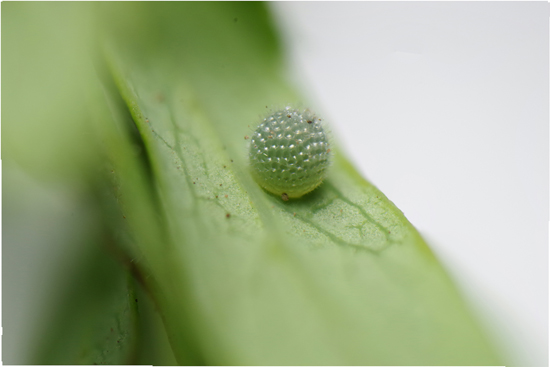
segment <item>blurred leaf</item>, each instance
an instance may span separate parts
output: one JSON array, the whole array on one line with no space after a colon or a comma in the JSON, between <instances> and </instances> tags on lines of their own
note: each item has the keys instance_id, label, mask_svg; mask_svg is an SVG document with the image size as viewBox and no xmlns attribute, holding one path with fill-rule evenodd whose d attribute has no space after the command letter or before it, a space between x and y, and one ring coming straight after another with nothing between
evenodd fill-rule
<instances>
[{"instance_id":1,"label":"blurred leaf","mask_svg":"<svg viewBox=\"0 0 550 367\"><path fill-rule=\"evenodd\" d=\"M90 81L96 78L91 58L92 22L92 8L90 3L4 2L2 6L2 85L3 89L2 104L2 159L12 162L41 180L86 185L95 172L91 169L97 162L97 148L90 122L87 103L87 95Z\"/></svg>"},{"instance_id":2,"label":"blurred leaf","mask_svg":"<svg viewBox=\"0 0 550 367\"><path fill-rule=\"evenodd\" d=\"M155 311L138 287L137 297L134 282L126 270L100 247L108 243L111 251L123 245L119 235L123 230L122 217L113 219L119 211L112 199L96 196L110 182L105 179L106 168L100 149L100 140L94 133L91 115L104 103L93 62L94 16L92 3L24 3L2 2L2 67L3 83L2 135L3 183L5 198L3 209L5 234L3 238L4 332L4 362L11 364L114 364L137 363L173 364L173 356ZM110 217L110 233L101 223L102 217ZM99 201L103 204L103 214L97 211ZM141 309L136 306L136 298L140 298Z\"/></svg>"},{"instance_id":3,"label":"blurred leaf","mask_svg":"<svg viewBox=\"0 0 550 367\"><path fill-rule=\"evenodd\" d=\"M108 364L112 365L125 364L134 364L137 344L137 300L131 278L127 274L111 257L105 255L98 246L91 246L88 252L80 273L72 279L73 283L63 298L58 300L57 314L45 333L49 336L42 341L42 346L34 363L59 365L66 364Z\"/></svg>"},{"instance_id":4,"label":"blurred leaf","mask_svg":"<svg viewBox=\"0 0 550 367\"><path fill-rule=\"evenodd\" d=\"M415 229L383 194L359 176L336 147L336 158L327 182L305 198L286 202L263 191L253 182L247 169L246 143L243 137L258 123L267 106L301 101L284 77L281 53L265 7L258 3L141 3L96 3L104 38L106 61L123 101L107 80L105 86L108 107L96 108L94 119L112 164L118 202L129 227L130 249L160 310L178 363L201 364L337 364L381 364L497 365L499 360L455 288Z\"/></svg>"}]
</instances>

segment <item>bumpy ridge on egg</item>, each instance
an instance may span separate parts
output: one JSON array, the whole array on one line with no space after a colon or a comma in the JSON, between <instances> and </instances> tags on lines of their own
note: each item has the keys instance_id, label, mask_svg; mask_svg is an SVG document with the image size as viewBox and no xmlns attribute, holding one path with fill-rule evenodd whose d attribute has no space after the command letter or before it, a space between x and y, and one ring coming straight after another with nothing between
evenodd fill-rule
<instances>
[{"instance_id":1,"label":"bumpy ridge on egg","mask_svg":"<svg viewBox=\"0 0 550 367\"><path fill-rule=\"evenodd\" d=\"M258 183L268 191L278 195L286 194L290 198L298 198L311 191L320 185L326 176L330 161L329 141L319 118L309 110L300 110L287 107L271 114L264 119L251 136L249 154L252 173Z\"/></svg>"}]
</instances>

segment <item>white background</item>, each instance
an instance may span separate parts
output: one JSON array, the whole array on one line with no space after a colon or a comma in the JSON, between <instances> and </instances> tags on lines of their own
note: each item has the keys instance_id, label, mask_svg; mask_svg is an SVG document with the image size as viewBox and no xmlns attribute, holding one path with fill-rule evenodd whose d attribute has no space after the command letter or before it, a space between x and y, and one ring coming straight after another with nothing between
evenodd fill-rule
<instances>
[{"instance_id":1,"label":"white background","mask_svg":"<svg viewBox=\"0 0 550 367\"><path fill-rule=\"evenodd\" d=\"M521 366L548 366L548 137L548 3L464 3L284 2L271 4L283 33L294 83L332 125L333 134L360 171L395 203L422 234L449 270L497 341L507 350L512 361Z\"/></svg>"}]
</instances>

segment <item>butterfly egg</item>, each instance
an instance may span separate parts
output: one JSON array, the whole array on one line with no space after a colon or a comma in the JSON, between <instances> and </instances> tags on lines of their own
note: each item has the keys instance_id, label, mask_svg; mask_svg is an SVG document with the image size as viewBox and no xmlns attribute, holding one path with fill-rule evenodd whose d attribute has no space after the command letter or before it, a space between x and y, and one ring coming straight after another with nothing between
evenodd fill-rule
<instances>
[{"instance_id":1,"label":"butterfly egg","mask_svg":"<svg viewBox=\"0 0 550 367\"><path fill-rule=\"evenodd\" d=\"M310 192L319 186L325 178L330 164L330 152L328 138L319 118L308 109L302 110L287 107L283 109L275 111L265 118L261 122L250 138L249 155L251 171L258 184L268 191L281 197L285 201L291 198L298 198Z\"/></svg>"}]
</instances>

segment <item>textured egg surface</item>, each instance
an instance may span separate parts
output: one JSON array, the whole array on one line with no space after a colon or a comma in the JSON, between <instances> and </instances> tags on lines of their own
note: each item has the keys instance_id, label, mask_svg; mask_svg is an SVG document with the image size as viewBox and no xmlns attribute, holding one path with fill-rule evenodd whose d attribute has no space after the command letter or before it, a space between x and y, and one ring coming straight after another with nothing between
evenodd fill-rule
<instances>
[{"instance_id":1,"label":"textured egg surface","mask_svg":"<svg viewBox=\"0 0 550 367\"><path fill-rule=\"evenodd\" d=\"M330 152L328 139L319 118L309 110L299 110L288 107L271 114L262 121L251 137L249 154L252 173L257 182L269 192L282 196L284 200L288 198L298 198L313 190L320 185L326 176L330 161Z\"/></svg>"}]
</instances>

